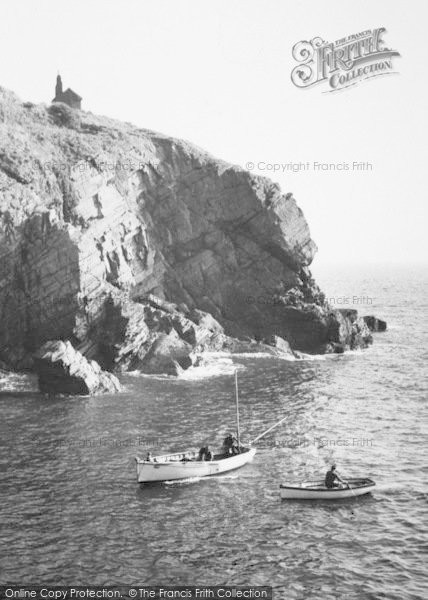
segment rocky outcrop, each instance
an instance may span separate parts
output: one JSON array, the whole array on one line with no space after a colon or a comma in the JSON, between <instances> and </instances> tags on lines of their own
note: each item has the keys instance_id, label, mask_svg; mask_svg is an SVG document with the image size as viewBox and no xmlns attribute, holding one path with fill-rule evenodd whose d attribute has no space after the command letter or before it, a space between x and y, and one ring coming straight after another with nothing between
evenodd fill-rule
<instances>
[{"instance_id":1,"label":"rocky outcrop","mask_svg":"<svg viewBox=\"0 0 428 600\"><path fill-rule=\"evenodd\" d=\"M111 373L103 371L95 361L89 361L77 351L73 347L69 341L51 341L44 344L42 348L34 355L34 367L38 377L40 391L50 393L84 395L92 394L94 395L108 392L113 393L120 391L121 387L117 377Z\"/></svg>"},{"instance_id":2,"label":"rocky outcrop","mask_svg":"<svg viewBox=\"0 0 428 600\"><path fill-rule=\"evenodd\" d=\"M14 94L0 89L0 308L0 359L15 368L32 368L32 355L48 340L67 340L89 360L97 360L103 369L176 372L194 363L197 354L206 350L232 348L235 343L252 346L276 335L286 341L292 351L320 352L365 346L371 341L369 329L354 315L344 315L329 306L308 269L316 250L305 219L291 193L283 194L276 183L221 161L186 142L84 112L22 103Z\"/></svg>"},{"instance_id":3,"label":"rocky outcrop","mask_svg":"<svg viewBox=\"0 0 428 600\"><path fill-rule=\"evenodd\" d=\"M374 341L370 331L363 318L358 317L357 310L340 309L329 314L329 336L330 340L324 348L325 352L343 353L347 349L354 350L360 348L366 348Z\"/></svg>"},{"instance_id":4,"label":"rocky outcrop","mask_svg":"<svg viewBox=\"0 0 428 600\"><path fill-rule=\"evenodd\" d=\"M386 331L387 327L387 323L384 321L375 317L376 316L364 316L363 319L370 331L375 332L381 332Z\"/></svg>"}]
</instances>

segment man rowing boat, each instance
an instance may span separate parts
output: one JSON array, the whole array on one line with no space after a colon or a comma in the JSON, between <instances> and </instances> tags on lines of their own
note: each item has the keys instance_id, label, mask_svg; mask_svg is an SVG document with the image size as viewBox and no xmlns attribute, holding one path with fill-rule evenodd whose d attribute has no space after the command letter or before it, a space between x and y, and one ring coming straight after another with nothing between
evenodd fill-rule
<instances>
[{"instance_id":1,"label":"man rowing boat","mask_svg":"<svg viewBox=\"0 0 428 600\"><path fill-rule=\"evenodd\" d=\"M341 477L337 474L336 470L336 466L334 463L326 474L325 479L325 484L326 488L331 489L337 487L341 487L341 484L348 485L349 488L349 485L345 481L341 479Z\"/></svg>"}]
</instances>

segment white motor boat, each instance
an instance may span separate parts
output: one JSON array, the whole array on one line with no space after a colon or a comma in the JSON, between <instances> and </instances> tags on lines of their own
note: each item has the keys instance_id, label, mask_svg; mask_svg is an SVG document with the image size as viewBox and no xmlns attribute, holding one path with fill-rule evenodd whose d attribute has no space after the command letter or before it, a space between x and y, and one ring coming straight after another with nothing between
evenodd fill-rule
<instances>
[{"instance_id":1,"label":"white motor boat","mask_svg":"<svg viewBox=\"0 0 428 600\"><path fill-rule=\"evenodd\" d=\"M237 427L237 444L233 449L233 453L214 454L211 460L201 460L200 451L189 451L157 456L142 459L136 456L137 476L137 481L141 483L160 482L212 476L239 468L251 461L256 453L256 448L252 448L250 443L247 447L240 444L239 406L237 372L235 372L236 411Z\"/></svg>"},{"instance_id":2,"label":"white motor boat","mask_svg":"<svg viewBox=\"0 0 428 600\"><path fill-rule=\"evenodd\" d=\"M137 478L139 483L158 482L174 480L181 480L191 478L197 478L215 475L236 469L244 465L253 459L256 452L256 448L247 448L241 447L240 452L234 455L214 455L213 460L209 461L205 460L199 460L199 452L185 452L159 456L154 457L149 460L142 460L136 457L137 471Z\"/></svg>"}]
</instances>

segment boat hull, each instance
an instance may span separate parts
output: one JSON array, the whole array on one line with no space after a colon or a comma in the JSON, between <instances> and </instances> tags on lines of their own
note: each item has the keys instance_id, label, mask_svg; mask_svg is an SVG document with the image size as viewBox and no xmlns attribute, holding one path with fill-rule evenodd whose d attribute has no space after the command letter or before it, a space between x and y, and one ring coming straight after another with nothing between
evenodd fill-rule
<instances>
[{"instance_id":1,"label":"boat hull","mask_svg":"<svg viewBox=\"0 0 428 600\"><path fill-rule=\"evenodd\" d=\"M370 493L375 488L375 482L367 478L365 479L349 479L350 487L335 488L329 489L324 486L323 482L305 482L300 485L292 484L288 485L284 484L280 486L280 495L282 499L319 500L340 500L364 495Z\"/></svg>"},{"instance_id":2,"label":"boat hull","mask_svg":"<svg viewBox=\"0 0 428 600\"><path fill-rule=\"evenodd\" d=\"M147 461L136 458L137 472L137 479L139 483L170 481L213 476L239 468L252 460L256 452L256 448L250 448L236 455L210 461L201 461L193 459L183 462L179 457L186 457L186 454L169 455L170 460L165 460L165 457L156 457L152 461Z\"/></svg>"}]
</instances>

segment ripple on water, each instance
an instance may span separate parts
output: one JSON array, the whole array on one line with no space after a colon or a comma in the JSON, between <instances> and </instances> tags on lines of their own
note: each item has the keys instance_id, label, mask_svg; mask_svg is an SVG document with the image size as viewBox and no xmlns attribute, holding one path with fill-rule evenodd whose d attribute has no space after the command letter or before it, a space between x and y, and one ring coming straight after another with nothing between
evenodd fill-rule
<instances>
[{"instance_id":1,"label":"ripple on water","mask_svg":"<svg viewBox=\"0 0 428 600\"><path fill-rule=\"evenodd\" d=\"M426 398L422 339L413 324L423 322L421 303L416 303L412 314L398 297L390 298L374 287L369 295L380 299L391 330L377 337L372 351L289 362L263 356L209 357L206 372L197 370L184 379L126 376L123 395L69 400L45 398L34 392L34 381L10 379L0 395L1 412L0 439L9 452L0 454L1 483L0 538L8 551L2 555L2 580L51 584L142 582L149 584L231 584L274 585L278 597L302 599L323 598L410 600L423 598L426 539L427 470L420 462L421 446L426 443L423 424ZM134 456L199 446L208 442L217 447L235 422L233 370L239 365L242 439L251 439L284 416L283 426L265 438L253 462L237 472L206 480L142 487L136 486ZM279 482L319 478L333 460L345 476L371 475L378 483L373 495L332 504L328 502L280 502L278 490ZM426 281L421 277L414 285L426 295ZM387 293L401 294L396 280Z\"/></svg>"}]
</instances>

